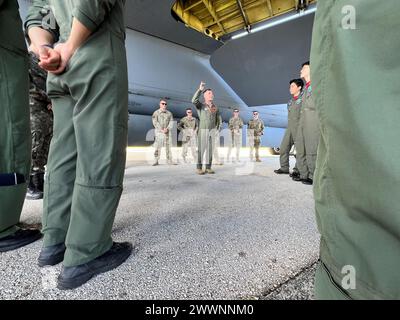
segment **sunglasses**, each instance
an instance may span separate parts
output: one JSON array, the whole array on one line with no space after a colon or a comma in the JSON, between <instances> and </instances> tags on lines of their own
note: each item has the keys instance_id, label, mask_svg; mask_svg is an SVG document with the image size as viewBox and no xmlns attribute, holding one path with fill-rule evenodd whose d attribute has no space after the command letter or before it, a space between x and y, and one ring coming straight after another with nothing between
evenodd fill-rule
<instances>
[{"instance_id":1,"label":"sunglasses","mask_svg":"<svg viewBox=\"0 0 400 320\"><path fill-rule=\"evenodd\" d=\"M162 102L161 105L167 105L167 103Z\"/></svg>"}]
</instances>

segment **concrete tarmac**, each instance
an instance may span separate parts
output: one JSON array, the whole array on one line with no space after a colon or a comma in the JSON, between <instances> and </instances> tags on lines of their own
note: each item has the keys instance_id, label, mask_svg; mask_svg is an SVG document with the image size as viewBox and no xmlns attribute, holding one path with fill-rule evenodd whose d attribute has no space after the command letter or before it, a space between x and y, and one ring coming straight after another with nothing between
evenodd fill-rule
<instances>
[{"instance_id":1,"label":"concrete tarmac","mask_svg":"<svg viewBox=\"0 0 400 320\"><path fill-rule=\"evenodd\" d=\"M270 293L301 271L313 265L318 259L319 235L316 227L312 187L293 181L286 175L275 175L272 170L279 168L279 156L265 156L262 163L251 163L244 158L240 164L226 164L214 167L215 175L197 176L194 164L164 165L153 167L144 161L137 162L131 153L127 166L123 193L113 229L114 241L132 241L135 245L135 253L120 267L110 272L97 276L81 287L71 291L56 290L56 280L62 264L41 269L37 265L37 258L42 244L42 240L13 252L0 253L0 299L261 299L276 298L289 299L297 295L293 292L272 297ZM21 222L28 224L40 224L42 211L42 201L25 201ZM309 277L302 288L302 283L296 285L299 291L306 290L299 297L312 298L312 282Z\"/></svg>"}]
</instances>

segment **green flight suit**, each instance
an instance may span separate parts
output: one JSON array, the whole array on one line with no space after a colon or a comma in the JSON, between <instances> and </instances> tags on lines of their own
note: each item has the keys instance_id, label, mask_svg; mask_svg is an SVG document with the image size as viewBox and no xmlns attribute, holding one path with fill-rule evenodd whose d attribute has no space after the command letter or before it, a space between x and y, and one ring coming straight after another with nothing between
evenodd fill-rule
<instances>
[{"instance_id":1,"label":"green flight suit","mask_svg":"<svg viewBox=\"0 0 400 320\"><path fill-rule=\"evenodd\" d=\"M189 146L191 149L193 159L196 159L197 152L196 149L197 141L196 143L197 138L198 124L198 120L194 117L190 118L186 116L187 117L182 118L177 126L178 130L182 132L182 156L185 162L187 155Z\"/></svg>"},{"instance_id":2,"label":"green flight suit","mask_svg":"<svg viewBox=\"0 0 400 320\"><path fill-rule=\"evenodd\" d=\"M264 128L264 124L262 120L258 119L256 120L253 119L249 121L247 130L248 140L250 148L250 159L252 162L254 155L254 148L255 150L255 154L256 160L260 160L259 153L259 148L261 144L261 137L263 134Z\"/></svg>"},{"instance_id":3,"label":"green flight suit","mask_svg":"<svg viewBox=\"0 0 400 320\"><path fill-rule=\"evenodd\" d=\"M161 155L161 151L162 147L166 147L166 156L168 161L170 162L172 161L171 142L172 140L171 135L171 131L173 127L173 116L171 112L167 110L165 111L158 109L153 113L152 118L152 122L155 129L155 140L154 144L155 152L154 154L156 161L159 161ZM161 132L161 129L169 129L168 133Z\"/></svg>"},{"instance_id":4,"label":"green flight suit","mask_svg":"<svg viewBox=\"0 0 400 320\"><path fill-rule=\"evenodd\" d=\"M310 85L305 87L302 98L302 104L300 114L299 124L297 132L296 146L297 158L297 164L301 179L313 179L317 154L318 145L320 137L320 125L313 96L312 86Z\"/></svg>"},{"instance_id":5,"label":"green flight suit","mask_svg":"<svg viewBox=\"0 0 400 320\"><path fill-rule=\"evenodd\" d=\"M54 9L55 24L48 30L54 35L54 40L64 42L68 39L74 17L91 30L92 34L71 58L64 73L60 75L49 74L47 84L48 94L52 101L54 116L54 131L49 153L47 178L45 184L43 221L44 247L66 242L66 248L63 265L69 267L83 264L92 260L109 250L112 246L111 231L117 207L121 196L126 156L128 117L128 91L127 68L125 47L124 0L78 0L74 1L34 0L28 14L25 26L27 30L33 26L42 27L42 19L49 20L49 7Z\"/></svg>"},{"instance_id":6,"label":"green flight suit","mask_svg":"<svg viewBox=\"0 0 400 320\"><path fill-rule=\"evenodd\" d=\"M192 99L192 102L195 106L198 114L199 120L198 145L198 150L197 169L202 169L204 161L203 160L205 154L206 156L206 169L211 169L213 157L214 146L216 138L216 134L219 133L219 129L221 126L221 119L220 113L218 109L214 104L210 107L200 102L201 90L197 90Z\"/></svg>"},{"instance_id":7,"label":"green flight suit","mask_svg":"<svg viewBox=\"0 0 400 320\"><path fill-rule=\"evenodd\" d=\"M0 239L12 234L17 230L16 225L19 221L25 197L30 168L31 150L29 104L29 90L28 57L22 27L22 23L19 15L17 0L0 0ZM19 179L11 179L11 184L4 180L16 174L20 175Z\"/></svg>"},{"instance_id":8,"label":"green flight suit","mask_svg":"<svg viewBox=\"0 0 400 320\"><path fill-rule=\"evenodd\" d=\"M400 0L375 1L371 0L354 1L350 0L319 0L313 34L311 57L311 76L314 86L314 97L321 122L321 139L318 152L314 184L317 222L321 236L320 257L321 261L316 278L316 298L321 299L400 299L400 278L399 274L400 260L400 168L398 164L400 157L399 139L400 135L400 125L399 85L400 79L399 56ZM351 275L344 266L352 266L355 271L355 288L349 288L346 276ZM355 29L350 27L353 20Z\"/></svg>"},{"instance_id":9,"label":"green flight suit","mask_svg":"<svg viewBox=\"0 0 400 320\"><path fill-rule=\"evenodd\" d=\"M221 160L219 155L220 141L220 134L223 121L222 122L222 117L219 113L218 120L218 127L214 130L212 131L214 136L213 153L213 162L217 164L221 164Z\"/></svg>"},{"instance_id":10,"label":"green flight suit","mask_svg":"<svg viewBox=\"0 0 400 320\"><path fill-rule=\"evenodd\" d=\"M294 145L296 146L297 131L299 123L302 104L302 93L295 99L294 97L289 101L287 106L288 110L288 126L280 146L280 168L282 171L289 172L289 161L290 151ZM293 171L298 171L296 164Z\"/></svg>"},{"instance_id":11,"label":"green flight suit","mask_svg":"<svg viewBox=\"0 0 400 320\"><path fill-rule=\"evenodd\" d=\"M232 149L236 147L236 159L238 162L240 155L240 150L242 143L242 129L244 124L242 119L240 117L234 118L236 117L232 117L229 121L228 126L231 134L230 136L231 140L229 144L227 159L229 161Z\"/></svg>"}]
</instances>

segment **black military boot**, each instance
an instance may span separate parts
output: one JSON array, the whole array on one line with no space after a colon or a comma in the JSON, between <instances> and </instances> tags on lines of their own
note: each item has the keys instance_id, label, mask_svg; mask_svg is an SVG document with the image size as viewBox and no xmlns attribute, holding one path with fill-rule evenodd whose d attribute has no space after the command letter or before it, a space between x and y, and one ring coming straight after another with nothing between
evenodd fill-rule
<instances>
[{"instance_id":1,"label":"black military boot","mask_svg":"<svg viewBox=\"0 0 400 320\"><path fill-rule=\"evenodd\" d=\"M63 290L74 289L84 284L94 276L114 269L123 263L130 255L133 249L132 244L127 242L119 243L114 242L111 248L105 253L99 257L87 263L81 265L70 267L63 267L58 279L58 289Z\"/></svg>"},{"instance_id":2,"label":"black military boot","mask_svg":"<svg viewBox=\"0 0 400 320\"><path fill-rule=\"evenodd\" d=\"M293 172L288 175L292 178L301 176L299 175L301 174L297 171L291 171Z\"/></svg>"},{"instance_id":3,"label":"black military boot","mask_svg":"<svg viewBox=\"0 0 400 320\"><path fill-rule=\"evenodd\" d=\"M292 176L293 181L300 182L301 182L305 179L301 179L300 175L295 175L297 176Z\"/></svg>"},{"instance_id":4,"label":"black military boot","mask_svg":"<svg viewBox=\"0 0 400 320\"><path fill-rule=\"evenodd\" d=\"M42 236L40 230L32 229L19 229L13 234L6 237L0 239L0 252L4 252L14 250L27 245L35 241L40 239Z\"/></svg>"},{"instance_id":5,"label":"black military boot","mask_svg":"<svg viewBox=\"0 0 400 320\"><path fill-rule=\"evenodd\" d=\"M302 180L302 183L306 185L313 185L313 180L309 178Z\"/></svg>"},{"instance_id":6,"label":"black military boot","mask_svg":"<svg viewBox=\"0 0 400 320\"><path fill-rule=\"evenodd\" d=\"M35 172L30 175L30 176L27 193L26 195L26 199L31 200L38 200L43 198L43 191L44 177L44 173L39 172Z\"/></svg>"},{"instance_id":7,"label":"black military boot","mask_svg":"<svg viewBox=\"0 0 400 320\"><path fill-rule=\"evenodd\" d=\"M38 264L40 267L49 266L53 266L63 261L66 248L64 242L59 244L42 248L38 259Z\"/></svg>"},{"instance_id":8,"label":"black military boot","mask_svg":"<svg viewBox=\"0 0 400 320\"><path fill-rule=\"evenodd\" d=\"M289 174L289 171L285 171L280 168L280 169L275 170L273 171L277 174Z\"/></svg>"},{"instance_id":9,"label":"black military boot","mask_svg":"<svg viewBox=\"0 0 400 320\"><path fill-rule=\"evenodd\" d=\"M37 184L36 186L39 191L43 193L44 191L44 177L45 173L43 172L39 172L37 177Z\"/></svg>"}]
</instances>

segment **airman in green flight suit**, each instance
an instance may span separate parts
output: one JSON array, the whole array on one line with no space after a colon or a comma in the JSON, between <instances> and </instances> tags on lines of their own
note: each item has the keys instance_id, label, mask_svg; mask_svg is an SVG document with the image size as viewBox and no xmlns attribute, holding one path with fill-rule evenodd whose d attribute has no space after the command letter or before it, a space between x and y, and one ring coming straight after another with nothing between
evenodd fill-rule
<instances>
[{"instance_id":1,"label":"airman in green flight suit","mask_svg":"<svg viewBox=\"0 0 400 320\"><path fill-rule=\"evenodd\" d=\"M39 266L53 265L63 261L63 268L58 279L58 288L70 289L80 286L96 274L113 269L125 261L133 250L130 243L114 243L111 237L111 231L121 194L126 156L128 117L128 93L127 66L125 46L124 0L59 1L53 0L34 0L27 17L25 28L30 40L32 50L41 58L40 66L49 72L47 86L48 94L52 102L54 115L54 131L49 153L47 178L45 184L43 223L44 243L39 258Z\"/></svg>"},{"instance_id":2,"label":"airman in green flight suit","mask_svg":"<svg viewBox=\"0 0 400 320\"><path fill-rule=\"evenodd\" d=\"M317 154L318 145L320 137L320 125L316 110L311 83L310 66L310 62L306 62L302 65L301 76L305 81L306 83L302 97L302 107L300 113L300 117L296 141L297 161L297 165L299 170L300 176L294 176L292 180L300 181L304 184L311 185L313 184L313 179Z\"/></svg>"},{"instance_id":3,"label":"airman in green flight suit","mask_svg":"<svg viewBox=\"0 0 400 320\"><path fill-rule=\"evenodd\" d=\"M214 98L213 90L209 89L205 89L205 83L201 82L199 88L195 93L192 99L192 102L196 107L199 119L198 144L197 174L202 175L206 173L211 174L215 173L212 169L213 155L215 140L215 136L218 132L221 126L221 117L218 109L213 102ZM200 97L203 93L204 99L204 103L200 102ZM205 171L203 170L204 156L205 154Z\"/></svg>"},{"instance_id":4,"label":"airman in green flight suit","mask_svg":"<svg viewBox=\"0 0 400 320\"><path fill-rule=\"evenodd\" d=\"M30 170L31 149L29 103L29 95L28 55L22 29L22 25L18 10L19 9L17 0L0 0L0 252L10 251L26 245L41 238L40 230L24 230L17 227L20 217L25 197Z\"/></svg>"},{"instance_id":5,"label":"airman in green flight suit","mask_svg":"<svg viewBox=\"0 0 400 320\"><path fill-rule=\"evenodd\" d=\"M280 148L280 168L273 171L277 174L289 174L289 158L292 147L296 145L297 132L299 123L302 103L302 89L304 84L302 79L294 79L290 81L290 86L289 90L292 96L292 97L288 103L288 126L285 132ZM299 174L296 164L291 175L292 176L298 176Z\"/></svg>"},{"instance_id":6,"label":"airman in green flight suit","mask_svg":"<svg viewBox=\"0 0 400 320\"><path fill-rule=\"evenodd\" d=\"M399 97L400 69L399 56L400 0L375 1L371 0L356 1L352 0L319 0L317 8L312 40L311 59L311 72L314 89L314 100L321 123L321 137L314 180L314 196L318 228L321 234L320 261L315 283L316 299L400 299L400 278L399 274L400 258L400 171L399 162L400 112Z\"/></svg>"}]
</instances>

